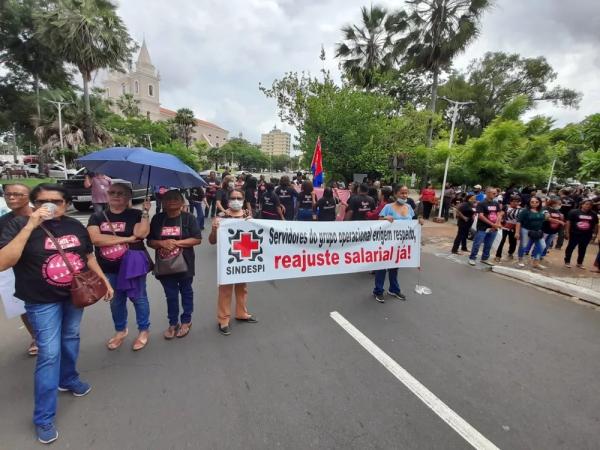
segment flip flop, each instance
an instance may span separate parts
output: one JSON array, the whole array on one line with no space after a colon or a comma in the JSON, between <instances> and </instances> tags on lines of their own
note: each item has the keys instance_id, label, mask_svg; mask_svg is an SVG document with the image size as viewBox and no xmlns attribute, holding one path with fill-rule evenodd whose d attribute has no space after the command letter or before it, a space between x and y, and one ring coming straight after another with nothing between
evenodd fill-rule
<instances>
[{"instance_id":1,"label":"flip flop","mask_svg":"<svg viewBox=\"0 0 600 450\"><path fill-rule=\"evenodd\" d=\"M177 325L175 326L169 326L169 328L163 333L163 337L167 340L170 340L177 336L176 335L179 326Z\"/></svg>"},{"instance_id":2,"label":"flip flop","mask_svg":"<svg viewBox=\"0 0 600 450\"><path fill-rule=\"evenodd\" d=\"M148 341L148 336L144 337L140 337L141 333L140 333L134 342L132 348L133 351L138 351L142 349L147 345Z\"/></svg>"},{"instance_id":3,"label":"flip flop","mask_svg":"<svg viewBox=\"0 0 600 450\"><path fill-rule=\"evenodd\" d=\"M119 338L114 336L109 339L106 345L108 349L112 351L118 349L122 344L128 335L128 331L126 328L125 332L126 333Z\"/></svg>"},{"instance_id":4,"label":"flip flop","mask_svg":"<svg viewBox=\"0 0 600 450\"><path fill-rule=\"evenodd\" d=\"M35 341L32 341L27 351L28 355L31 356L36 356L38 353L38 348Z\"/></svg>"},{"instance_id":5,"label":"flip flop","mask_svg":"<svg viewBox=\"0 0 600 450\"><path fill-rule=\"evenodd\" d=\"M192 326L192 325L191 321L190 323L182 323L176 335L177 338L182 338L188 335Z\"/></svg>"}]
</instances>

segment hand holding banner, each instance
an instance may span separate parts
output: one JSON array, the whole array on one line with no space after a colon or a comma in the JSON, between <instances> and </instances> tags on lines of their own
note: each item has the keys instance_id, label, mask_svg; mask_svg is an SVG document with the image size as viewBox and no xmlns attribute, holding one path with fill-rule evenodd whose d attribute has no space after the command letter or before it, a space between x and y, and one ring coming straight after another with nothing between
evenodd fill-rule
<instances>
[{"instance_id":1,"label":"hand holding banner","mask_svg":"<svg viewBox=\"0 0 600 450\"><path fill-rule=\"evenodd\" d=\"M381 221L319 222L290 222L286 221L223 219L218 230L218 284L227 284L369 271L389 268L420 267L421 228L417 221Z\"/></svg>"}]
</instances>

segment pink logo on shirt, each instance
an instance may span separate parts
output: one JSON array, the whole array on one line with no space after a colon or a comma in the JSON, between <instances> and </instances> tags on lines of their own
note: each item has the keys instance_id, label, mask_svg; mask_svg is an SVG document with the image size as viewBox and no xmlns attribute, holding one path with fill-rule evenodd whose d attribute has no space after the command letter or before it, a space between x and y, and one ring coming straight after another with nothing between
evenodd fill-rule
<instances>
[{"instance_id":1,"label":"pink logo on shirt","mask_svg":"<svg viewBox=\"0 0 600 450\"><path fill-rule=\"evenodd\" d=\"M102 222L100 225L100 230L103 232L107 232L112 233L113 228L115 232L125 232L126 223L124 222L112 222L112 229L111 229L109 222Z\"/></svg>"},{"instance_id":2,"label":"pink logo on shirt","mask_svg":"<svg viewBox=\"0 0 600 450\"><path fill-rule=\"evenodd\" d=\"M180 236L181 234L181 230L179 226L174 226L170 227L162 227L161 236L166 237Z\"/></svg>"},{"instance_id":3,"label":"pink logo on shirt","mask_svg":"<svg viewBox=\"0 0 600 450\"><path fill-rule=\"evenodd\" d=\"M128 249L128 244L117 244L113 245L100 247L100 253L103 258L110 261L115 261L121 259Z\"/></svg>"},{"instance_id":4,"label":"pink logo on shirt","mask_svg":"<svg viewBox=\"0 0 600 450\"><path fill-rule=\"evenodd\" d=\"M77 236L75 235L67 235L56 238L61 248L61 249L65 250L70 248L79 247L81 244ZM57 250L52 240L48 237L46 237L44 247L45 250Z\"/></svg>"},{"instance_id":5,"label":"pink logo on shirt","mask_svg":"<svg viewBox=\"0 0 600 450\"><path fill-rule=\"evenodd\" d=\"M69 285L73 279L73 275L68 268L64 260L60 254L54 254L48 258L42 267L42 275L46 282L52 285L62 287ZM85 265L81 257L77 254L66 251L65 256L77 274L83 269Z\"/></svg>"}]
</instances>

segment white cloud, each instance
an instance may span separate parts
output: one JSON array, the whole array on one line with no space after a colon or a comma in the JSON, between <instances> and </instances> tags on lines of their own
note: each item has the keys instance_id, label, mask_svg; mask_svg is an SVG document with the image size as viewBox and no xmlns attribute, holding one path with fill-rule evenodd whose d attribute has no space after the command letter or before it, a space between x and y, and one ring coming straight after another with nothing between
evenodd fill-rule
<instances>
[{"instance_id":1,"label":"white cloud","mask_svg":"<svg viewBox=\"0 0 600 450\"><path fill-rule=\"evenodd\" d=\"M258 82L268 85L287 71L309 71L316 75L323 66L318 57L323 44L328 56L325 67L337 73L337 62L333 58L333 47L342 34L338 31L344 24L359 22L360 7L369 3L362 0L181 0L166 2L155 0L122 0L119 10L133 37L140 41L145 36L153 62L161 73L161 103L169 108L191 107L198 117L213 121L230 130L232 137L241 132L252 141L259 142L261 133L270 130L274 124L288 131L293 131L278 120L275 101L266 98L258 89ZM462 68L472 59L480 56L486 51L500 50L520 53L526 56L545 55L559 73L558 83L585 92L580 110L569 110L543 105L535 112L553 115L561 123L578 120L595 111L600 101L596 78L600 62L597 50L600 38L600 16L595 0L576 0L569 2L558 0L502 0L484 18L482 35L455 63ZM398 1L386 0L378 3L394 8L401 6Z\"/></svg>"}]
</instances>

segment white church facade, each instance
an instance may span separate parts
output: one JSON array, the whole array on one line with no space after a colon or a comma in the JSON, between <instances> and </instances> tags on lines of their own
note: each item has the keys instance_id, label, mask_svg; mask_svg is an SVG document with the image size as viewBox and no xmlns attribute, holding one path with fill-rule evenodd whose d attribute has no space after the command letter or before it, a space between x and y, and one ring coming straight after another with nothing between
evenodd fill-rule
<instances>
[{"instance_id":1,"label":"white church facade","mask_svg":"<svg viewBox=\"0 0 600 450\"><path fill-rule=\"evenodd\" d=\"M106 98L114 102L124 94L131 94L138 104L141 114L154 121L167 120L175 117L176 111L161 107L160 100L160 74L152 63L145 40L144 39L135 67L131 64L124 73L113 71L109 72L103 83ZM193 136L193 141L204 140L212 147L219 147L226 143L230 132L215 124L200 119L196 119ZM115 112L120 112L115 106Z\"/></svg>"}]
</instances>

